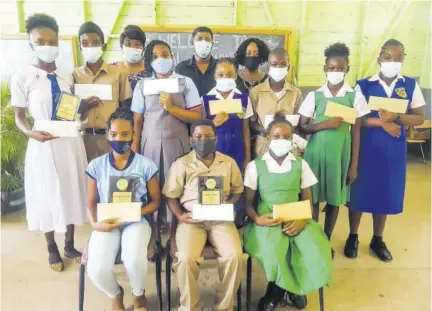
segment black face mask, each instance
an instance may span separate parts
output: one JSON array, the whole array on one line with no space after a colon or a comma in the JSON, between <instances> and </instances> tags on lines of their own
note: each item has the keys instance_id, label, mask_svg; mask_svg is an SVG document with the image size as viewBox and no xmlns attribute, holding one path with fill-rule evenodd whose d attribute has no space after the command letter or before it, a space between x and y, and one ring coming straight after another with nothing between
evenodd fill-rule
<instances>
[{"instance_id":1,"label":"black face mask","mask_svg":"<svg viewBox=\"0 0 432 311\"><path fill-rule=\"evenodd\" d=\"M191 143L192 147L198 155L202 158L203 158L216 151L216 141L213 139L206 139L202 140L192 140Z\"/></svg>"},{"instance_id":2,"label":"black face mask","mask_svg":"<svg viewBox=\"0 0 432 311\"><path fill-rule=\"evenodd\" d=\"M257 56L248 56L250 57L246 57L245 60L244 64L249 70L254 71L257 69L262 62L261 58Z\"/></svg>"}]
</instances>

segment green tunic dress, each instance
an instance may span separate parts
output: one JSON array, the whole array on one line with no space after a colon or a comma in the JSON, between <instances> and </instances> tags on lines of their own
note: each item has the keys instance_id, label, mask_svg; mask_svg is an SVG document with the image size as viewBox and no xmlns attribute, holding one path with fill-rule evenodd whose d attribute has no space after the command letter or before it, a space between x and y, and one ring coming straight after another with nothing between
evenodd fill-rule
<instances>
[{"instance_id":1,"label":"green tunic dress","mask_svg":"<svg viewBox=\"0 0 432 311\"><path fill-rule=\"evenodd\" d=\"M320 203L324 202L334 206L344 205L349 199L349 192L350 188L347 184L347 177L351 156L351 141L350 124L343 122L339 128L335 129L328 129L317 132L310 139L304 154L304 158L308 163L313 172L320 182L312 187L313 203ZM322 92L315 92L315 113L316 111L315 123L320 123L330 118L324 115L326 108L327 102L330 101L353 108L355 92L347 92L344 97L336 97L326 98Z\"/></svg>"},{"instance_id":2,"label":"green tunic dress","mask_svg":"<svg viewBox=\"0 0 432 311\"><path fill-rule=\"evenodd\" d=\"M266 277L269 282L275 282L277 286L295 294L304 295L331 283L332 279L332 264L330 243L318 223L310 220L300 234L294 237L289 237L282 232L282 225L274 227L257 226L253 223L248 223L245 228L244 239L245 249L250 256L258 261L265 271ZM264 160L258 157L255 161L258 175L258 189L261 199L257 211L259 215L271 213L274 205L294 202L298 201L299 194L301 190L302 159L298 158L292 162L292 170L286 173L270 173Z\"/></svg>"}]
</instances>

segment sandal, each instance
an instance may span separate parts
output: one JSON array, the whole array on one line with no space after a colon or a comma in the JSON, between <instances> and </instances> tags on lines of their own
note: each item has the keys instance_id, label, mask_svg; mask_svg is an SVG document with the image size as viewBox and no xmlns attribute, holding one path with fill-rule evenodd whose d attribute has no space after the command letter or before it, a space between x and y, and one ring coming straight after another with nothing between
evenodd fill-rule
<instances>
[{"instance_id":1,"label":"sandal","mask_svg":"<svg viewBox=\"0 0 432 311\"><path fill-rule=\"evenodd\" d=\"M60 272L64 270L64 264L61 257L56 243L53 244L49 245L48 246L49 258L49 262L51 269L57 272Z\"/></svg>"},{"instance_id":2,"label":"sandal","mask_svg":"<svg viewBox=\"0 0 432 311\"><path fill-rule=\"evenodd\" d=\"M65 241L65 245L64 252L65 257L70 259L74 262L77 263L81 263L81 261L82 253L75 249L74 246L74 240L70 241Z\"/></svg>"}]
</instances>

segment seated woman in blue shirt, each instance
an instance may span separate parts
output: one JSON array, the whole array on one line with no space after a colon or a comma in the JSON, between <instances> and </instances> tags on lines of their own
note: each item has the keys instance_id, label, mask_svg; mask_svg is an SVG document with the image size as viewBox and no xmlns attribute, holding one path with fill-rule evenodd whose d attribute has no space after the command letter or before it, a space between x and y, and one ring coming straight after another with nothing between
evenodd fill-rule
<instances>
[{"instance_id":1,"label":"seated woman in blue shirt","mask_svg":"<svg viewBox=\"0 0 432 311\"><path fill-rule=\"evenodd\" d=\"M115 275L112 269L118 252L121 248L121 258L128 275L132 290L135 311L145 311L146 298L144 293L147 270L147 249L151 235L151 228L146 217L152 214L157 210L160 203L160 190L157 175L158 169L154 163L149 159L133 152L131 148L134 133L133 129L134 123L132 113L122 109L117 109L111 116L108 122L108 142L113 151L95 159L90 163L86 173L88 177L88 200L89 216L94 230L90 238L88 256L88 274L93 283L112 300L112 309L117 311L124 310L123 299L124 292L117 282ZM114 176L130 177L134 178L135 186L132 202L142 202L141 221L136 223L125 223L114 220L109 222L97 222L97 203L110 203L110 179Z\"/></svg>"}]
</instances>

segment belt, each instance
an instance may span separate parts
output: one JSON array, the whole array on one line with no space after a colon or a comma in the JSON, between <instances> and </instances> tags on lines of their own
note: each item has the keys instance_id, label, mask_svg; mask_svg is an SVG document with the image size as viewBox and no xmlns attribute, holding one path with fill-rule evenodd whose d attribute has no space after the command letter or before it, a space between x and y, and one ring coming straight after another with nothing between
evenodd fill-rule
<instances>
[{"instance_id":1,"label":"belt","mask_svg":"<svg viewBox=\"0 0 432 311\"><path fill-rule=\"evenodd\" d=\"M84 130L84 132L85 134L99 136L106 135L107 130L105 129L98 129L92 128L88 128Z\"/></svg>"}]
</instances>

